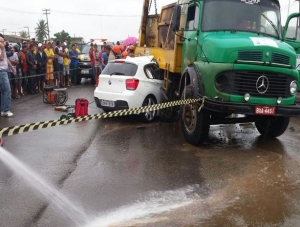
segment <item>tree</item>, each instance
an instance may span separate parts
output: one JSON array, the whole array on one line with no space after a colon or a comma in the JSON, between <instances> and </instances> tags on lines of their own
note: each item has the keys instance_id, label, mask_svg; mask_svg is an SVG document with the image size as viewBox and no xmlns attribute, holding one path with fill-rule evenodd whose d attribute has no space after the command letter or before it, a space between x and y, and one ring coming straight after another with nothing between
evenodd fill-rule
<instances>
[{"instance_id":1,"label":"tree","mask_svg":"<svg viewBox=\"0 0 300 227\"><path fill-rule=\"evenodd\" d=\"M26 31L22 30L20 33L19 31L19 35L23 38L29 38L29 37Z\"/></svg>"},{"instance_id":2,"label":"tree","mask_svg":"<svg viewBox=\"0 0 300 227\"><path fill-rule=\"evenodd\" d=\"M44 19L40 20L39 20L37 24L37 27L35 28L37 41L42 42L46 39L47 39L48 35L47 28L47 24Z\"/></svg>"},{"instance_id":3,"label":"tree","mask_svg":"<svg viewBox=\"0 0 300 227\"><path fill-rule=\"evenodd\" d=\"M59 41L63 42L62 41L66 39L69 40L71 39L70 35L68 34L70 33L68 33L63 30L62 31L54 34L55 38L55 41L59 40Z\"/></svg>"}]
</instances>

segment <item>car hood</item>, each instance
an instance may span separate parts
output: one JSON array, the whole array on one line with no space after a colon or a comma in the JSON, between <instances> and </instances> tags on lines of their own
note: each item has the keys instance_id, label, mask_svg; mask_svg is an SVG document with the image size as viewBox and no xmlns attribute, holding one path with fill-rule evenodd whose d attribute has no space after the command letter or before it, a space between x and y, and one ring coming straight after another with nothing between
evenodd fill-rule
<instances>
[{"instance_id":1,"label":"car hood","mask_svg":"<svg viewBox=\"0 0 300 227\"><path fill-rule=\"evenodd\" d=\"M91 60L88 54L79 54L78 57L79 61L91 61Z\"/></svg>"}]
</instances>

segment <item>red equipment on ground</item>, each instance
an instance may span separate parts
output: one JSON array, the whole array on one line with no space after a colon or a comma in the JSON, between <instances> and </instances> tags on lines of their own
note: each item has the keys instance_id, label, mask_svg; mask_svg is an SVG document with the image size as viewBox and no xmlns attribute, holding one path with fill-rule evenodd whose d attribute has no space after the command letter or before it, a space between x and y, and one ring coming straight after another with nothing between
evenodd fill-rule
<instances>
[{"instance_id":1,"label":"red equipment on ground","mask_svg":"<svg viewBox=\"0 0 300 227\"><path fill-rule=\"evenodd\" d=\"M78 98L80 99L76 99L75 104L75 117L79 117L80 116L82 117L88 115L88 105L89 103L87 99L83 98Z\"/></svg>"}]
</instances>

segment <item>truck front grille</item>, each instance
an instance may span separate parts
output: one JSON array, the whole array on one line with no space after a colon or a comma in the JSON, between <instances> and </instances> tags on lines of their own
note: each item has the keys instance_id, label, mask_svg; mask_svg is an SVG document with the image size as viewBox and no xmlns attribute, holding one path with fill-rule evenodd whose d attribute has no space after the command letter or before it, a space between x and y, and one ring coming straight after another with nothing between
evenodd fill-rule
<instances>
[{"instance_id":1,"label":"truck front grille","mask_svg":"<svg viewBox=\"0 0 300 227\"><path fill-rule=\"evenodd\" d=\"M272 60L271 58L272 63L275 63L289 65L290 63L290 57L286 55L278 53L272 53Z\"/></svg>"},{"instance_id":2,"label":"truck front grille","mask_svg":"<svg viewBox=\"0 0 300 227\"><path fill-rule=\"evenodd\" d=\"M239 51L238 54L238 60L249 61L262 61L263 56L263 52L258 50L259 51Z\"/></svg>"},{"instance_id":3,"label":"truck front grille","mask_svg":"<svg viewBox=\"0 0 300 227\"><path fill-rule=\"evenodd\" d=\"M257 50L255 51L239 51L237 60L246 61L262 62L263 60L263 51ZM290 65L290 57L286 55L279 53L273 52L271 55L271 62L273 63L286 65ZM265 60L268 61L270 60Z\"/></svg>"},{"instance_id":4,"label":"truck front grille","mask_svg":"<svg viewBox=\"0 0 300 227\"><path fill-rule=\"evenodd\" d=\"M291 83L292 79L284 75L275 73L271 73L254 71L238 71L234 72L231 72L231 76L233 85L231 90L232 94L241 95L248 93L252 96L259 97L266 97L270 98L275 97L273 98L280 97L285 98L290 96L289 88ZM265 76L268 80L269 86L267 90L264 94L259 93L257 89L257 81L261 76ZM262 83L258 82L258 86Z\"/></svg>"}]
</instances>

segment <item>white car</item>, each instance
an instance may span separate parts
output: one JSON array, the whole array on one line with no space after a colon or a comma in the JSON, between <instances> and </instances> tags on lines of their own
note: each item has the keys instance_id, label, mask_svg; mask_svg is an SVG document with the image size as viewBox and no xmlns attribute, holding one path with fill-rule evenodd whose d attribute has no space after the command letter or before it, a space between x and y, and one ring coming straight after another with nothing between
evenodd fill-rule
<instances>
[{"instance_id":1,"label":"white car","mask_svg":"<svg viewBox=\"0 0 300 227\"><path fill-rule=\"evenodd\" d=\"M109 62L99 77L99 82L94 92L94 98L97 106L107 112L108 111L128 109L160 103L164 100L163 92L161 91L164 81L157 64L152 61L153 56L144 56L140 57L128 57L125 59L118 59L110 61ZM145 113L141 113L140 116L144 122L152 122L157 115L158 111L150 111Z\"/></svg>"}]
</instances>

